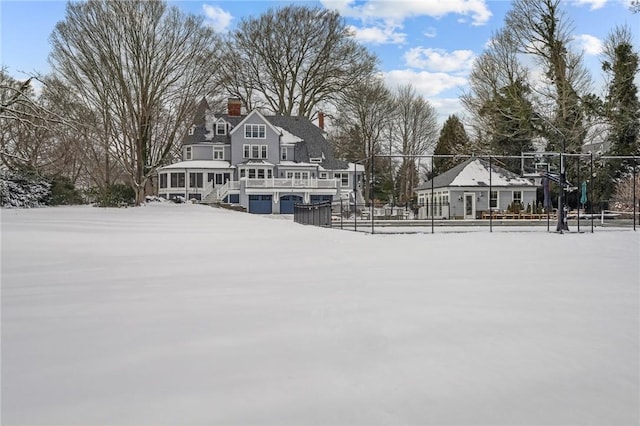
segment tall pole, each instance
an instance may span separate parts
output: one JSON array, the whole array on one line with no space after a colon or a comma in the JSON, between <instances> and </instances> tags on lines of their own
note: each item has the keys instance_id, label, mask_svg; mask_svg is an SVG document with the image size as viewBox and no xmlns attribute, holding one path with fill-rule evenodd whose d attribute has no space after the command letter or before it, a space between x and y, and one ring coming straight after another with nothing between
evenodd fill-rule
<instances>
[{"instance_id":1,"label":"tall pole","mask_svg":"<svg viewBox=\"0 0 640 426\"><path fill-rule=\"evenodd\" d=\"M490 232L492 232L492 215L493 217L491 205L492 191L492 158L490 154L489 159L489 191L488 198L489 216Z\"/></svg>"},{"instance_id":2,"label":"tall pole","mask_svg":"<svg viewBox=\"0 0 640 426\"><path fill-rule=\"evenodd\" d=\"M430 205L431 215L431 227L432 235L434 232L434 180L435 176L434 163L434 158L432 154L431 161L431 198L430 202L431 206Z\"/></svg>"},{"instance_id":3,"label":"tall pole","mask_svg":"<svg viewBox=\"0 0 640 426\"><path fill-rule=\"evenodd\" d=\"M636 195L636 172L637 162L635 158L634 157L633 172L633 226L634 232L636 229L636 206L637 202Z\"/></svg>"},{"instance_id":4,"label":"tall pole","mask_svg":"<svg viewBox=\"0 0 640 426\"><path fill-rule=\"evenodd\" d=\"M580 233L580 197L578 197L577 202L577 232ZM577 184L581 186L579 187L582 188L580 180L580 156L578 156L577 159L578 163L577 170Z\"/></svg>"},{"instance_id":5,"label":"tall pole","mask_svg":"<svg viewBox=\"0 0 640 426\"><path fill-rule=\"evenodd\" d=\"M593 191L594 169L593 154L591 151L590 156L590 172L589 187L590 209L591 229L591 233L595 232L594 231L593 203L594 202L593 197Z\"/></svg>"},{"instance_id":6,"label":"tall pole","mask_svg":"<svg viewBox=\"0 0 640 426\"><path fill-rule=\"evenodd\" d=\"M374 198L375 200L374 193L374 189L373 191L374 185L374 171L375 155L372 156L371 165L371 175L370 196L370 200L371 204L370 208L371 228L371 233L374 234Z\"/></svg>"},{"instance_id":7,"label":"tall pole","mask_svg":"<svg viewBox=\"0 0 640 426\"><path fill-rule=\"evenodd\" d=\"M355 162L354 165L353 185L354 191L353 189L354 196L354 231L357 231L357 166Z\"/></svg>"},{"instance_id":8,"label":"tall pole","mask_svg":"<svg viewBox=\"0 0 640 426\"><path fill-rule=\"evenodd\" d=\"M556 231L562 233L566 230L569 231L565 218L565 210L564 212L565 198L564 194L566 179L565 173L564 156L564 139L563 141L563 150L560 154L560 189L558 198L558 202L557 227Z\"/></svg>"}]
</instances>

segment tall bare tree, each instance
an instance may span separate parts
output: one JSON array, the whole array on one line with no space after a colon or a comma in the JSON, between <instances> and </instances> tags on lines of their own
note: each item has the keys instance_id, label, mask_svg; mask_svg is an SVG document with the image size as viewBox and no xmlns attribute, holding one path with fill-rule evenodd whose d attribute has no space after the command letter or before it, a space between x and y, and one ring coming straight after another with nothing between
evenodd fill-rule
<instances>
[{"instance_id":1,"label":"tall bare tree","mask_svg":"<svg viewBox=\"0 0 640 426\"><path fill-rule=\"evenodd\" d=\"M168 7L164 1L154 0L109 1L105 0L91 0L87 2L69 2L67 7L65 20L57 24L51 38L53 48L49 58L57 77L76 92L80 100L95 113L100 127L96 133L108 132L108 151L128 174L129 182L136 191L138 204L143 201L148 182L155 172L168 158L174 145L178 142L193 111L194 100L207 93L216 65L218 40L213 30L203 24L203 19L182 13L175 7Z\"/></svg>"},{"instance_id":2,"label":"tall bare tree","mask_svg":"<svg viewBox=\"0 0 640 426\"><path fill-rule=\"evenodd\" d=\"M352 33L336 11L297 5L291 5L277 9L271 9L259 17L244 19L229 37L221 55L224 59L221 65L221 82L230 94L239 98L249 107L263 106L275 113L313 118L319 107L326 103L335 104L340 93L371 76L378 59L355 41Z\"/></svg>"},{"instance_id":3,"label":"tall bare tree","mask_svg":"<svg viewBox=\"0 0 640 426\"><path fill-rule=\"evenodd\" d=\"M398 194L400 203L405 203L413 197L413 189L418 183L418 161L417 156L426 154L435 147L437 135L437 112L430 103L417 93L412 84L399 87L393 101L394 113L391 121L393 136L397 148L396 152L403 155L397 175Z\"/></svg>"},{"instance_id":4,"label":"tall bare tree","mask_svg":"<svg viewBox=\"0 0 640 426\"><path fill-rule=\"evenodd\" d=\"M542 96L542 104L536 105L540 113L531 121L549 141L548 149L578 152L586 136L584 112L580 99L590 91L591 79L583 63L581 54L571 51L570 44L572 38L573 24L562 9L560 0L542 0L538 1L514 0L512 8L507 14L505 20L507 28L518 42L518 48L520 52L533 58L543 70L543 85L528 85L537 89Z\"/></svg>"},{"instance_id":5,"label":"tall bare tree","mask_svg":"<svg viewBox=\"0 0 640 426\"><path fill-rule=\"evenodd\" d=\"M389 132L385 132L392 119L393 109L392 94L385 86L382 80L378 78L372 77L355 85L345 92L338 109L339 113L335 121L335 125L337 137L346 138L343 148L348 145L348 152L355 157L347 159L359 162L365 166L364 183L364 196L367 200L371 198L372 192L371 168L373 164L373 158L375 154L379 154L383 143Z\"/></svg>"}]
</instances>

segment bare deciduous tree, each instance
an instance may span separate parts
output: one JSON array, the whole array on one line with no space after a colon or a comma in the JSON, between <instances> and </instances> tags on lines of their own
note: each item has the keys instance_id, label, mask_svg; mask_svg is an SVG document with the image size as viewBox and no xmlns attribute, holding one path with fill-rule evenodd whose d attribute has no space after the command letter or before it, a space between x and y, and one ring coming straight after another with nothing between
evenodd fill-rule
<instances>
[{"instance_id":1,"label":"bare deciduous tree","mask_svg":"<svg viewBox=\"0 0 640 426\"><path fill-rule=\"evenodd\" d=\"M589 92L591 81L589 74L583 64L581 55L570 50L570 44L573 29L572 23L560 7L560 0L544 0L538 1L514 0L512 9L508 13L505 19L507 28L518 42L519 51L535 59L544 72L542 85L528 85L537 88L542 96L541 102L537 107L539 116L535 117L532 123L548 140L550 149L555 150L579 151L586 134L584 114L580 99Z\"/></svg>"},{"instance_id":2,"label":"bare deciduous tree","mask_svg":"<svg viewBox=\"0 0 640 426\"><path fill-rule=\"evenodd\" d=\"M435 146L437 135L437 113L430 103L418 94L411 84L399 87L393 101L392 133L396 147L396 152L405 156L402 159L397 176L400 202L405 203L413 197L413 189L418 183L418 162L415 156L427 154L427 152L432 151Z\"/></svg>"},{"instance_id":3,"label":"bare deciduous tree","mask_svg":"<svg viewBox=\"0 0 640 426\"><path fill-rule=\"evenodd\" d=\"M371 177L371 171L373 156L379 153L386 134L385 130L390 123L393 111L392 94L385 86L382 80L373 77L352 87L345 92L338 109L340 112L335 121L335 125L338 134L344 135L349 141L354 161L359 161L365 166L364 183L364 199L370 199L372 186Z\"/></svg>"},{"instance_id":4,"label":"bare deciduous tree","mask_svg":"<svg viewBox=\"0 0 640 426\"><path fill-rule=\"evenodd\" d=\"M265 106L275 113L313 118L319 106L328 103L335 103L339 94L371 75L378 59L355 41L352 34L337 12L323 9L296 5L291 5L278 9L271 9L260 17L244 19L230 36L222 53L221 82L230 94L241 99L247 107Z\"/></svg>"},{"instance_id":5,"label":"bare deciduous tree","mask_svg":"<svg viewBox=\"0 0 640 426\"><path fill-rule=\"evenodd\" d=\"M179 141L192 114L195 100L207 93L215 69L217 38L213 30L204 25L202 19L183 13L159 0L112 1L92 0L88 2L68 3L65 20L57 24L51 38L53 47L50 58L56 76L78 94L78 98L87 108L95 113L97 127L95 132L108 138L108 152L129 175L129 182L136 191L138 204L143 200L148 182L159 166L166 162L175 144Z\"/></svg>"}]
</instances>

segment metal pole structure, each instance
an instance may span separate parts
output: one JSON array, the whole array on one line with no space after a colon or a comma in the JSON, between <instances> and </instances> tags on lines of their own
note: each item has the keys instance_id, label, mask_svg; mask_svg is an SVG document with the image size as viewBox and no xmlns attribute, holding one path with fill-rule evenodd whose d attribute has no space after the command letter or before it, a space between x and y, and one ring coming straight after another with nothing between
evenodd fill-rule
<instances>
[{"instance_id":1,"label":"metal pole structure","mask_svg":"<svg viewBox=\"0 0 640 426\"><path fill-rule=\"evenodd\" d=\"M374 234L374 193L373 189L374 175L374 171L375 155L372 156L371 167L371 179L370 200L371 204L370 209L371 229L371 233Z\"/></svg>"},{"instance_id":2,"label":"metal pole structure","mask_svg":"<svg viewBox=\"0 0 640 426\"><path fill-rule=\"evenodd\" d=\"M580 233L580 197L577 197L577 232ZM577 170L577 184L580 185L580 190L581 192L582 185L581 187L580 174L580 156L578 156L577 159L578 163Z\"/></svg>"},{"instance_id":3,"label":"metal pole structure","mask_svg":"<svg viewBox=\"0 0 640 426\"><path fill-rule=\"evenodd\" d=\"M431 215L431 227L432 235L434 232L434 207L433 202L434 204L434 181L435 175L434 162L434 158L435 157L431 156L431 198L430 202L431 206L430 205Z\"/></svg>"},{"instance_id":4,"label":"metal pole structure","mask_svg":"<svg viewBox=\"0 0 640 426\"><path fill-rule=\"evenodd\" d=\"M594 167L593 158L593 154L591 151L590 156L590 172L589 187L590 209L591 231L592 234L594 231L594 227L593 206L594 202L593 197L593 184L594 176L593 165Z\"/></svg>"},{"instance_id":5,"label":"metal pole structure","mask_svg":"<svg viewBox=\"0 0 640 426\"><path fill-rule=\"evenodd\" d=\"M353 180L354 180L353 184L354 192L353 190L354 196L354 231L357 231L357 170L356 163L354 163L354 171Z\"/></svg>"},{"instance_id":6,"label":"metal pole structure","mask_svg":"<svg viewBox=\"0 0 640 426\"><path fill-rule=\"evenodd\" d=\"M340 199L340 228L342 231L343 227L343 220L344 216L343 207L343 201L341 196Z\"/></svg>"},{"instance_id":7,"label":"metal pole structure","mask_svg":"<svg viewBox=\"0 0 640 426\"><path fill-rule=\"evenodd\" d=\"M568 230L568 227L565 222L564 207L565 200L564 199L564 188L566 180L564 162L564 140L563 143L563 152L560 153L560 189L558 199L557 227L556 231L562 234L564 230Z\"/></svg>"},{"instance_id":8,"label":"metal pole structure","mask_svg":"<svg viewBox=\"0 0 640 426\"><path fill-rule=\"evenodd\" d=\"M489 157L489 189L488 200L489 214L489 218L490 232L492 232L492 222L493 222L492 218L493 214L491 206L492 190L492 158L490 154Z\"/></svg>"},{"instance_id":9,"label":"metal pole structure","mask_svg":"<svg viewBox=\"0 0 640 426\"><path fill-rule=\"evenodd\" d=\"M547 191L549 194L549 200L548 200L552 207L551 197L550 192L550 183L548 178L550 170L549 161L547 161L547 178L546 176ZM545 208L547 215L547 232L550 232L550 209L546 205Z\"/></svg>"},{"instance_id":10,"label":"metal pole structure","mask_svg":"<svg viewBox=\"0 0 640 426\"><path fill-rule=\"evenodd\" d=\"M636 188L636 178L637 174L636 173L637 161L635 157L634 158L634 162L632 172L632 178L633 182L632 186L633 194L633 230L636 231L636 221L637 207L638 201L637 203Z\"/></svg>"}]
</instances>

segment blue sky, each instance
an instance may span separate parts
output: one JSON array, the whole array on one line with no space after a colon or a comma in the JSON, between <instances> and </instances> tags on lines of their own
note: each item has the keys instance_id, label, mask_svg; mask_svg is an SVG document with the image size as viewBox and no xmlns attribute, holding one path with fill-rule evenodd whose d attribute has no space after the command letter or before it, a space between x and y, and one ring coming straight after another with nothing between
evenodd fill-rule
<instances>
[{"instance_id":1,"label":"blue sky","mask_svg":"<svg viewBox=\"0 0 640 426\"><path fill-rule=\"evenodd\" d=\"M185 11L205 16L208 23L221 33L231 29L244 17L252 15L256 16L272 7L292 3L297 3L337 9L355 31L356 37L381 58L380 67L389 86L410 83L435 106L442 118L452 113L462 113L458 97L466 87L467 76L474 58L481 53L492 33L503 26L504 15L510 8L510 1L470 0L419 0L409 1L375 0L261 1L204 1L171 1ZM0 0L1 39L0 62L7 67L11 75L20 78L31 72L48 72L49 37L56 23L65 18L65 1L24 1ZM599 65L600 43L615 25L626 24L633 30L635 48L640 50L640 14L633 15L628 8L629 0L564 0L561 6L573 21L575 29L574 49L584 51L585 64L592 70L595 92L601 92L603 85L603 77Z\"/></svg>"}]
</instances>

